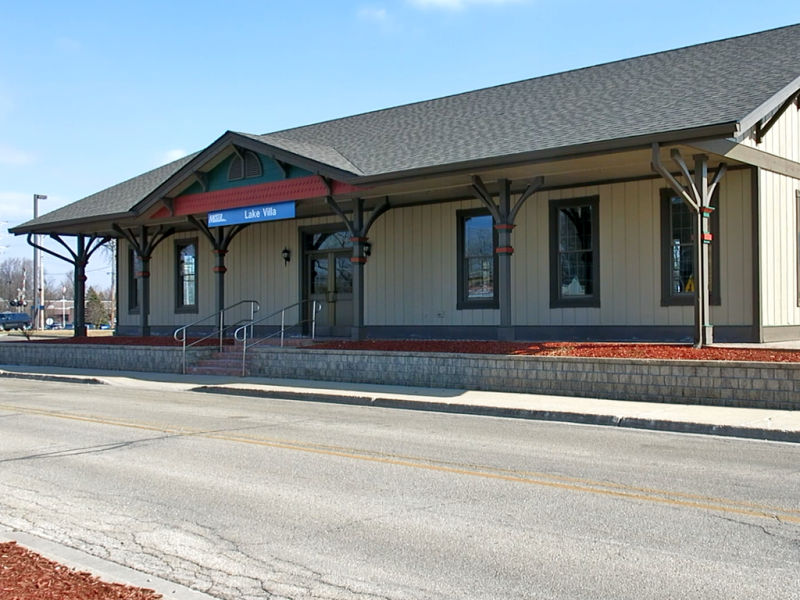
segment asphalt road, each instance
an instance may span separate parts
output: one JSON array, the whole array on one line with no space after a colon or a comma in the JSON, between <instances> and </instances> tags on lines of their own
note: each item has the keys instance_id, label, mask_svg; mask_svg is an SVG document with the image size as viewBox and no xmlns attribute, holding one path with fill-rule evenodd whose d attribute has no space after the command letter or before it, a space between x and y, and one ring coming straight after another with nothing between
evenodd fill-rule
<instances>
[{"instance_id":1,"label":"asphalt road","mask_svg":"<svg viewBox=\"0 0 800 600\"><path fill-rule=\"evenodd\" d=\"M0 526L39 535L224 598L334 598L338 599L517 598L800 598L800 448L796 445L595 427L182 392L0 379Z\"/></svg>"}]
</instances>

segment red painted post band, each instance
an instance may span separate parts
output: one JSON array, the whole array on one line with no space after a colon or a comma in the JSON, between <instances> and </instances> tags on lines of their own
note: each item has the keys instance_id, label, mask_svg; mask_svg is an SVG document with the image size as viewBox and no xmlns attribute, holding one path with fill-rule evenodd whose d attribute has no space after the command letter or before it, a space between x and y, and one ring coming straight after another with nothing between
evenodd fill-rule
<instances>
[{"instance_id":1,"label":"red painted post band","mask_svg":"<svg viewBox=\"0 0 800 600\"><path fill-rule=\"evenodd\" d=\"M715 211L714 207L706 206L702 207L701 206L701 210L704 214L709 215Z\"/></svg>"},{"instance_id":2,"label":"red painted post band","mask_svg":"<svg viewBox=\"0 0 800 600\"><path fill-rule=\"evenodd\" d=\"M499 254L512 254L515 252L514 251L513 247L498 247L495 251Z\"/></svg>"},{"instance_id":3,"label":"red painted post band","mask_svg":"<svg viewBox=\"0 0 800 600\"><path fill-rule=\"evenodd\" d=\"M368 261L366 257L351 257L351 259L350 259L352 263L357 263L364 264Z\"/></svg>"},{"instance_id":4,"label":"red painted post band","mask_svg":"<svg viewBox=\"0 0 800 600\"><path fill-rule=\"evenodd\" d=\"M362 243L367 242L369 238L367 237L352 237L351 236L350 241L354 243Z\"/></svg>"},{"instance_id":5,"label":"red painted post band","mask_svg":"<svg viewBox=\"0 0 800 600\"><path fill-rule=\"evenodd\" d=\"M494 228L498 230L512 230L517 226L514 224L498 224L493 226L495 227Z\"/></svg>"},{"instance_id":6,"label":"red painted post band","mask_svg":"<svg viewBox=\"0 0 800 600\"><path fill-rule=\"evenodd\" d=\"M223 273L223 274L227 272L227 268L225 267L214 267L213 271L216 273Z\"/></svg>"},{"instance_id":7,"label":"red painted post band","mask_svg":"<svg viewBox=\"0 0 800 600\"><path fill-rule=\"evenodd\" d=\"M216 249L212 250L213 253L218 255L225 256L228 252L228 250L219 250Z\"/></svg>"},{"instance_id":8,"label":"red painted post band","mask_svg":"<svg viewBox=\"0 0 800 600\"><path fill-rule=\"evenodd\" d=\"M713 239L713 234L709 233L705 233L701 234L701 240L705 243L710 243Z\"/></svg>"},{"instance_id":9,"label":"red painted post band","mask_svg":"<svg viewBox=\"0 0 800 600\"><path fill-rule=\"evenodd\" d=\"M148 271L141 271L136 273L136 276L142 278L149 278L150 274L150 272Z\"/></svg>"}]
</instances>

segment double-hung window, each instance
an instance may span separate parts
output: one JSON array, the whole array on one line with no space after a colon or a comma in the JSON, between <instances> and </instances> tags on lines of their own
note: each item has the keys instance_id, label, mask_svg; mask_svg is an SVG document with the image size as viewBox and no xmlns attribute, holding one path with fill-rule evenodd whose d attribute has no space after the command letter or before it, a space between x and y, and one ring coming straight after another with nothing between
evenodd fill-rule
<instances>
[{"instance_id":1,"label":"double-hung window","mask_svg":"<svg viewBox=\"0 0 800 600\"><path fill-rule=\"evenodd\" d=\"M662 306L685 306L694 304L696 286L694 271L696 258L693 235L694 214L682 199L670 188L661 189L661 270ZM719 270L719 215L716 209L711 215L710 230L713 237L709 257L710 304L717 305L721 304ZM718 203L716 194L712 199L711 205L716 208Z\"/></svg>"},{"instance_id":2,"label":"double-hung window","mask_svg":"<svg viewBox=\"0 0 800 600\"><path fill-rule=\"evenodd\" d=\"M473 209L457 211L458 234L457 239L457 249L458 265L457 269L458 289L457 309L499 309L499 300L497 290L498 259L496 254L497 238L493 225L493 220L487 209Z\"/></svg>"},{"instance_id":3,"label":"double-hung window","mask_svg":"<svg viewBox=\"0 0 800 600\"><path fill-rule=\"evenodd\" d=\"M564 200L554 200L550 202L550 308L577 307L600 307L599 232L599 196Z\"/></svg>"},{"instance_id":4,"label":"double-hung window","mask_svg":"<svg viewBox=\"0 0 800 600\"><path fill-rule=\"evenodd\" d=\"M176 253L176 312L198 313L197 292L197 238L177 240L175 245Z\"/></svg>"}]
</instances>

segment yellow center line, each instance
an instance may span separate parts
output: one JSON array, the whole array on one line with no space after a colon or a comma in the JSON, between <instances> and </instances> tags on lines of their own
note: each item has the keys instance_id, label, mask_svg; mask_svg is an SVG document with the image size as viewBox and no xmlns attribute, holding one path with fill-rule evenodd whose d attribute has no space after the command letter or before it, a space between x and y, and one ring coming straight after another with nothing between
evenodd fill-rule
<instances>
[{"instance_id":1,"label":"yellow center line","mask_svg":"<svg viewBox=\"0 0 800 600\"><path fill-rule=\"evenodd\" d=\"M403 467L533 485L642 501L778 520L782 522L800 523L800 510L768 506L728 499L624 485L556 475L434 460L417 457L381 453L372 451L287 440L223 435L202 429L168 427L132 421L124 421L72 414L18 406L0 405L0 410L14 411L35 415L186 436L202 437L208 439L317 454Z\"/></svg>"}]
</instances>

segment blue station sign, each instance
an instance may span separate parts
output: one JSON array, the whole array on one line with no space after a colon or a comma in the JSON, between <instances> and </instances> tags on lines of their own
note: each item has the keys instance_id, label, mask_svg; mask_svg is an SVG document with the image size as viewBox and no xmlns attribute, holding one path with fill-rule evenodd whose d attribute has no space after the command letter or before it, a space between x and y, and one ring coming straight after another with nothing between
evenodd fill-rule
<instances>
[{"instance_id":1,"label":"blue station sign","mask_svg":"<svg viewBox=\"0 0 800 600\"><path fill-rule=\"evenodd\" d=\"M241 208L230 209L208 213L208 226L212 227L241 224L255 222L290 219L295 217L295 201L266 204Z\"/></svg>"}]
</instances>

